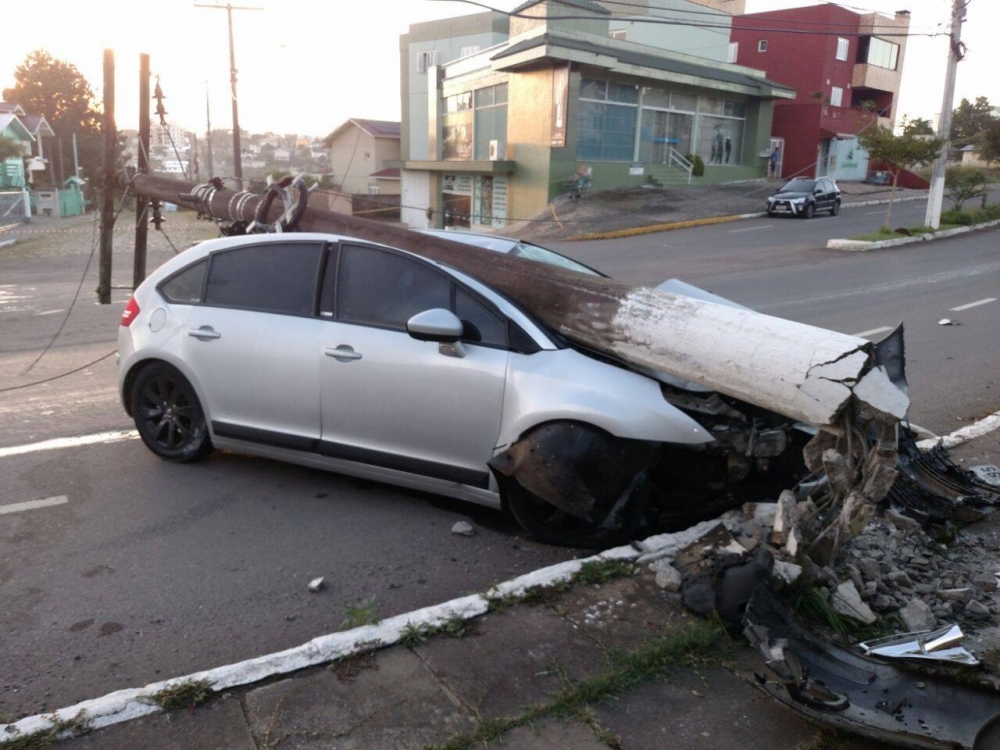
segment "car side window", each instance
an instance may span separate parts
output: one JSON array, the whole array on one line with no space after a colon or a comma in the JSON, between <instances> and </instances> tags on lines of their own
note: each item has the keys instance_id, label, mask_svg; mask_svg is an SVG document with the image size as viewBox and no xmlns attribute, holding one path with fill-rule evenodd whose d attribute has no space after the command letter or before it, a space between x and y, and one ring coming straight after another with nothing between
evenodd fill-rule
<instances>
[{"instance_id":1,"label":"car side window","mask_svg":"<svg viewBox=\"0 0 1000 750\"><path fill-rule=\"evenodd\" d=\"M208 265L207 258L193 264L170 278L159 287L160 292L168 302L179 304L196 304L201 302L205 276Z\"/></svg>"},{"instance_id":2,"label":"car side window","mask_svg":"<svg viewBox=\"0 0 1000 750\"><path fill-rule=\"evenodd\" d=\"M455 313L464 324L463 341L490 346L507 347L507 334L505 322L494 314L484 305L462 289L456 289Z\"/></svg>"},{"instance_id":3,"label":"car side window","mask_svg":"<svg viewBox=\"0 0 1000 750\"><path fill-rule=\"evenodd\" d=\"M373 248L345 245L341 248L337 284L337 318L341 321L404 330L407 321L415 314L434 308L451 309L451 282L445 275L419 262L397 254Z\"/></svg>"},{"instance_id":4,"label":"car side window","mask_svg":"<svg viewBox=\"0 0 1000 750\"><path fill-rule=\"evenodd\" d=\"M322 244L316 243L281 242L245 247L217 253L212 256L205 291L205 305L248 309L266 312L307 316L313 314L317 274Z\"/></svg>"}]
</instances>

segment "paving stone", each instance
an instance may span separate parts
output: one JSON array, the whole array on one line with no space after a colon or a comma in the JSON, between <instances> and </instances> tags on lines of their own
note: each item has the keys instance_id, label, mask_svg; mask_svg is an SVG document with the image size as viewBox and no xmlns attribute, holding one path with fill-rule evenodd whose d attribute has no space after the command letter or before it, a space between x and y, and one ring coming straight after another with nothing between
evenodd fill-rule
<instances>
[{"instance_id":1,"label":"paving stone","mask_svg":"<svg viewBox=\"0 0 1000 750\"><path fill-rule=\"evenodd\" d=\"M551 605L589 636L620 650L630 650L653 638L690 621L690 617L681 604L678 596L662 590L651 581L651 574L638 577L621 578L600 586L577 586Z\"/></svg>"},{"instance_id":2,"label":"paving stone","mask_svg":"<svg viewBox=\"0 0 1000 750\"><path fill-rule=\"evenodd\" d=\"M59 750L142 750L146 749L169 750L257 750L237 698L227 696L195 709L158 714L102 729L91 734L57 743Z\"/></svg>"},{"instance_id":3,"label":"paving stone","mask_svg":"<svg viewBox=\"0 0 1000 750\"><path fill-rule=\"evenodd\" d=\"M501 738L486 745L487 750L499 750L503 749L522 750L608 750L608 746L599 740L590 728L579 722L566 722L544 721L532 726L520 727L506 734Z\"/></svg>"},{"instance_id":4,"label":"paving stone","mask_svg":"<svg viewBox=\"0 0 1000 750\"><path fill-rule=\"evenodd\" d=\"M516 716L528 706L549 700L563 684L563 675L571 679L585 679L603 670L606 660L601 648L578 627L545 606L520 606L507 611L488 615L479 621L480 635L462 638L431 638L415 651L463 702L484 717Z\"/></svg>"},{"instance_id":5,"label":"paving stone","mask_svg":"<svg viewBox=\"0 0 1000 750\"><path fill-rule=\"evenodd\" d=\"M817 733L816 729L725 669L713 668L697 672L687 669L680 671L663 684L647 685L627 693L617 700L596 707L595 712L602 727L621 737L623 747L652 750L662 748L674 750L718 750L722 748L739 748L743 750L770 750L808 746Z\"/></svg>"},{"instance_id":6,"label":"paving stone","mask_svg":"<svg viewBox=\"0 0 1000 750\"><path fill-rule=\"evenodd\" d=\"M262 747L278 746L283 750L400 750L419 749L455 734L471 731L475 725L472 718L446 690L416 655L402 647L376 653L368 662L356 662L360 668L352 670L336 664L305 676L288 679L250 691L246 696L247 716L254 734Z\"/></svg>"}]
</instances>

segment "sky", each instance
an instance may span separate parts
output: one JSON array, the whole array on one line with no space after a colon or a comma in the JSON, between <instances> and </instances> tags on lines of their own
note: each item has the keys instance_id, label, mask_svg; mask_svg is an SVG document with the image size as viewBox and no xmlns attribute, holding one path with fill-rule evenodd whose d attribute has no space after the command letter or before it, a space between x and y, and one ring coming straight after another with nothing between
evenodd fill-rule
<instances>
[{"instance_id":1,"label":"sky","mask_svg":"<svg viewBox=\"0 0 1000 750\"><path fill-rule=\"evenodd\" d=\"M434 0L237 0L239 4L260 6L262 10L233 11L241 128L257 132L324 136L350 117L397 120L400 112L398 38L410 24L479 10L465 3ZM231 127L226 11L195 7L195 0L32 0L27 22L18 24L16 33L4 34L0 50L0 89L13 85L13 71L30 51L40 48L78 67L101 97L103 48L115 49L117 122L120 129L138 127L138 53L150 53L152 73L160 76L170 122L204 133L206 89L210 98L213 128ZM969 51L959 66L955 102L986 95L994 105L1000 105L1000 51L990 45L1000 24L1000 1L971 0L962 34ZM909 38L897 114L932 119L941 109L948 38ZM904 8L912 11L911 31L946 32L952 0L851 0L840 3L854 10L893 12ZM747 13L814 4L807 0L747 0ZM494 7L510 11L521 0L493 0ZM212 5L216 0L197 0Z\"/></svg>"}]
</instances>

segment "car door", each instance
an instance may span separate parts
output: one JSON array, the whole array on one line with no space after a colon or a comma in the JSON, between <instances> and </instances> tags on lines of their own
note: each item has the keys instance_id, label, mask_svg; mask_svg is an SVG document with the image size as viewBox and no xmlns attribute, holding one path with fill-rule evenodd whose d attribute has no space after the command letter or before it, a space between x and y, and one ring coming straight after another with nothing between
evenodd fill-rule
<instances>
[{"instance_id":1,"label":"car door","mask_svg":"<svg viewBox=\"0 0 1000 750\"><path fill-rule=\"evenodd\" d=\"M315 299L324 244L290 240L243 246L211 254L202 305L192 308L184 341L184 355L200 385L215 435L299 449L313 449L320 436L319 350L321 320L315 315Z\"/></svg>"},{"instance_id":2,"label":"car door","mask_svg":"<svg viewBox=\"0 0 1000 750\"><path fill-rule=\"evenodd\" d=\"M822 189L822 204L818 207L822 210L828 210L832 208L834 197L833 182L827 178L820 181L820 185Z\"/></svg>"},{"instance_id":3,"label":"car door","mask_svg":"<svg viewBox=\"0 0 1000 750\"><path fill-rule=\"evenodd\" d=\"M320 307L323 326L321 380L322 433L321 454L487 488L490 476L485 462L491 457L499 433L507 364L506 320L447 274L427 262L393 250L343 243L326 270ZM415 314L434 308L450 309L465 321L466 331L460 344L450 345L412 339L405 329L406 321Z\"/></svg>"}]
</instances>

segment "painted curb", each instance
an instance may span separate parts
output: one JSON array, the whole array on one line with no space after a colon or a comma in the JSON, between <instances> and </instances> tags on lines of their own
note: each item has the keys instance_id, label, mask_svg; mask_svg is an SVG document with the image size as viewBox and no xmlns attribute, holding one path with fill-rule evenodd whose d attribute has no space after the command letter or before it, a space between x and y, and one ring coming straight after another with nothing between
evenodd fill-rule
<instances>
[{"instance_id":1,"label":"painted curb","mask_svg":"<svg viewBox=\"0 0 1000 750\"><path fill-rule=\"evenodd\" d=\"M953 448L985 435L1000 428L1000 410L970 425L965 426L945 436L926 439L917 442L917 448L926 451L931 449L940 443L944 448Z\"/></svg>"},{"instance_id":2,"label":"painted curb","mask_svg":"<svg viewBox=\"0 0 1000 750\"><path fill-rule=\"evenodd\" d=\"M0 743L51 730L59 723L81 717L94 730L163 711L153 700L162 690L188 682L207 680L214 692L245 686L273 677L290 674L306 668L337 660L371 648L376 641L380 648L396 644L409 626L436 627L455 617L467 620L487 614L492 598L520 595L532 587L555 585L569 580L588 562L602 560L637 560L643 552L656 551L671 543L672 535L665 534L631 545L614 548L587 558L571 560L531 572L494 586L482 594L475 594L388 618L375 624L317 637L297 647L232 664L148 684L140 688L128 688L53 711L23 718L11 724L0 724Z\"/></svg>"},{"instance_id":3,"label":"painted curb","mask_svg":"<svg viewBox=\"0 0 1000 750\"><path fill-rule=\"evenodd\" d=\"M715 224L727 223L747 219L765 217L767 212L761 212L701 218L677 222L657 224L603 232L595 232L572 237L565 241L580 241L622 238ZM842 209L865 207L879 205L887 205L890 200L873 200L841 204ZM925 200L927 196L908 196L894 200L898 203Z\"/></svg>"},{"instance_id":4,"label":"painted curb","mask_svg":"<svg viewBox=\"0 0 1000 750\"><path fill-rule=\"evenodd\" d=\"M942 231L931 234L927 234L911 237L871 242L867 241L843 239L830 239L825 247L829 249L853 252L866 252L872 250L897 247L906 245L933 241L1000 226L1000 220L994 220L985 223Z\"/></svg>"},{"instance_id":5,"label":"painted curb","mask_svg":"<svg viewBox=\"0 0 1000 750\"><path fill-rule=\"evenodd\" d=\"M17 241L16 239L11 239L4 241L0 241L0 249L6 248L15 245Z\"/></svg>"}]
</instances>

